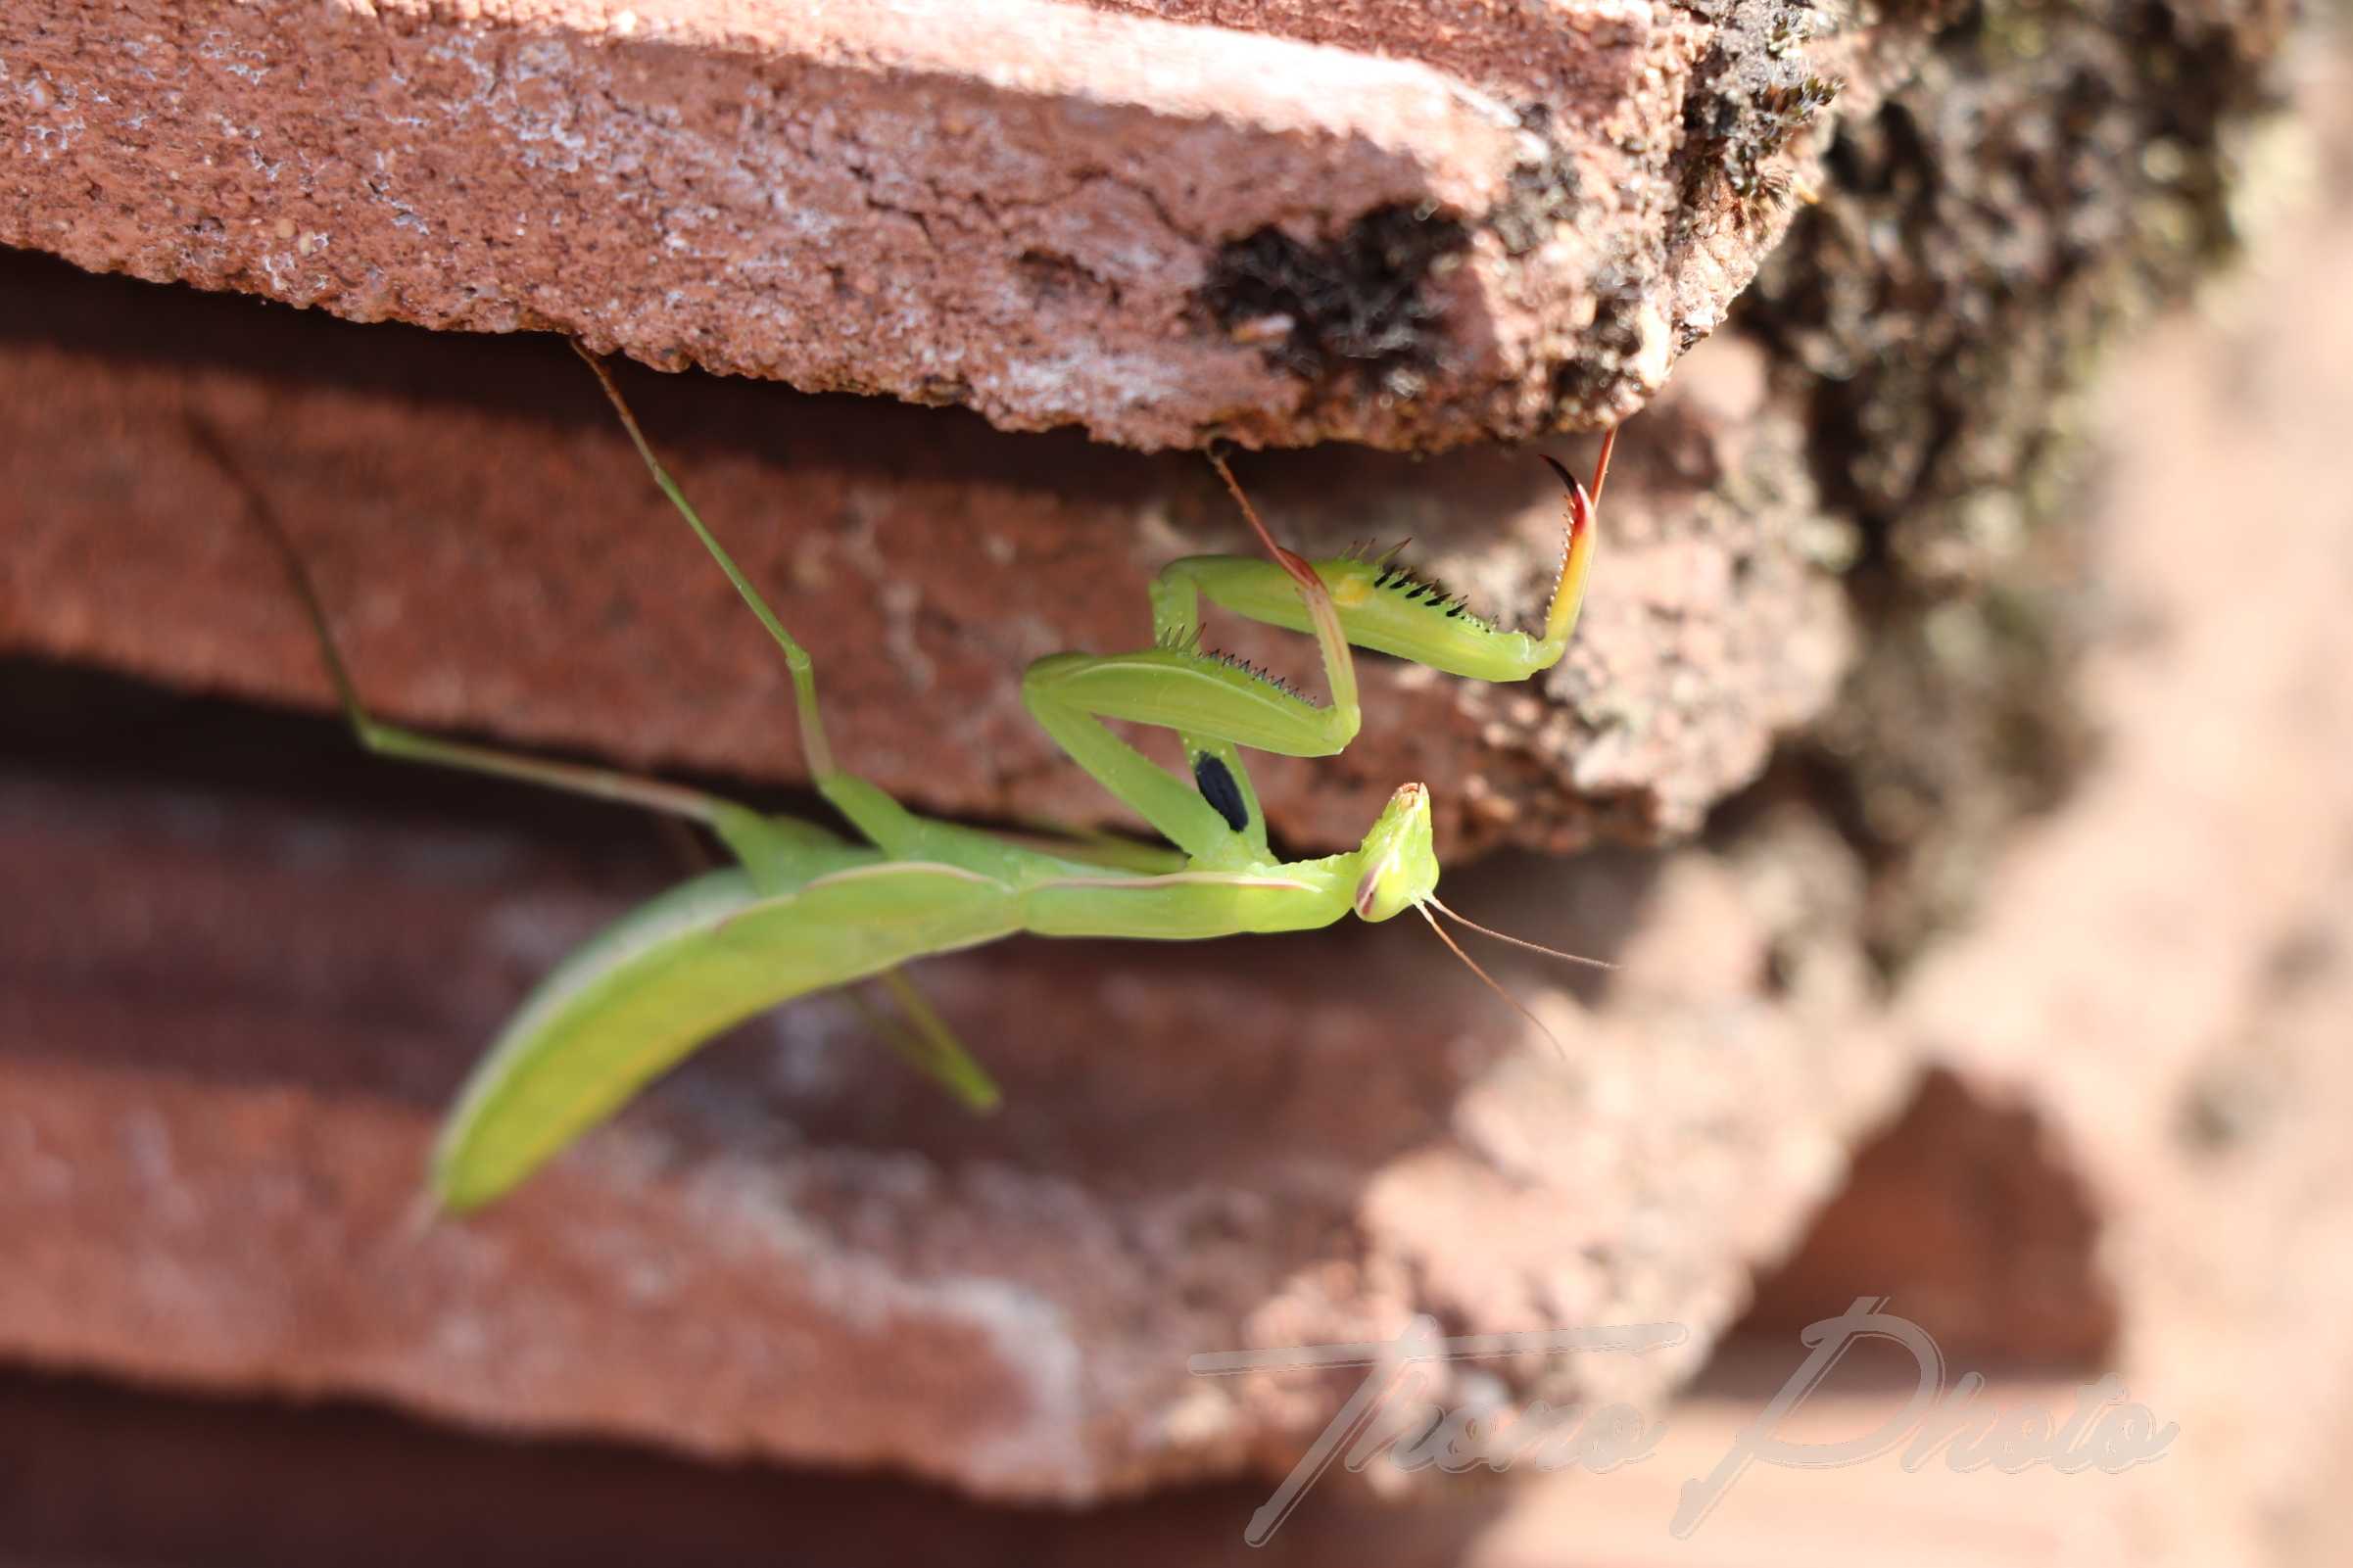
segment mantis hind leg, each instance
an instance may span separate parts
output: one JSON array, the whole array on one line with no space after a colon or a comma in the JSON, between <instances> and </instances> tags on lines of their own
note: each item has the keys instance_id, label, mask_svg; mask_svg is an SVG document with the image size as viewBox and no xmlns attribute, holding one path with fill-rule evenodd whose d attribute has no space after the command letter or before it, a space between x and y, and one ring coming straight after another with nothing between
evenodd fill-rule
<instances>
[{"instance_id":1,"label":"mantis hind leg","mask_svg":"<svg viewBox=\"0 0 2353 1568\"><path fill-rule=\"evenodd\" d=\"M897 968L877 974L875 982L888 1000L895 1017L853 993L849 996L870 1029L877 1033L918 1070L933 1078L974 1113L992 1113L1001 1102L1001 1090L913 982Z\"/></svg>"},{"instance_id":2,"label":"mantis hind leg","mask_svg":"<svg viewBox=\"0 0 2353 1568\"><path fill-rule=\"evenodd\" d=\"M1350 646L1385 651L1453 674L1493 681L1522 680L1559 662L1574 626L1592 557L1595 512L1614 444L1614 430L1603 437L1591 492L1549 456L1566 491L1564 553L1541 638L1489 625L1433 583L1382 560L1344 558L1311 563L1276 544L1223 459L1210 458L1263 545L1268 558L1201 556L1172 562L1151 583L1151 602L1161 664L1192 665L1227 688L1222 694L1195 680L1190 695L1175 671L1142 669L1148 654L1114 660L1053 659L1032 667L1024 689L1033 712L1074 757L1199 859L1265 857L1265 823L1239 746L1303 756L1336 753L1356 732L1358 699ZM1260 624L1311 634L1319 644L1332 696L1329 709L1315 709L1259 672L1200 651L1201 598ZM1179 731L1198 795L1218 821L1210 822L1158 769L1103 729L1100 716L1167 725Z\"/></svg>"},{"instance_id":3,"label":"mantis hind leg","mask_svg":"<svg viewBox=\"0 0 2353 1568\"><path fill-rule=\"evenodd\" d=\"M202 449L244 495L249 515L278 556L284 575L308 619L338 702L359 742L369 751L393 758L525 782L578 795L635 805L708 825L726 836L728 825L739 818L758 822L756 813L716 796L654 779L443 738L379 721L366 710L335 641L320 597L298 551L268 505L209 424L192 417L189 428Z\"/></svg>"}]
</instances>

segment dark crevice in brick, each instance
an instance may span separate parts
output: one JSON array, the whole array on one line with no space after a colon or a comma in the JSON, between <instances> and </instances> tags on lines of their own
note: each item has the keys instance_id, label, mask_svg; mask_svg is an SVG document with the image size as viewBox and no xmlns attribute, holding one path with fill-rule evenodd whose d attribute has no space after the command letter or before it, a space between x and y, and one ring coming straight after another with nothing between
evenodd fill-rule
<instances>
[{"instance_id":1,"label":"dark crevice in brick","mask_svg":"<svg viewBox=\"0 0 2353 1568\"><path fill-rule=\"evenodd\" d=\"M1350 379L1401 398L1417 392L1437 360L1439 311L1424 296L1424 283L1442 260L1465 250L1470 236L1461 220L1401 204L1367 212L1334 240L1312 245L1270 225L1223 245L1198 297L1208 315L1224 333L1242 341L1260 341L1270 363L1323 387Z\"/></svg>"}]
</instances>

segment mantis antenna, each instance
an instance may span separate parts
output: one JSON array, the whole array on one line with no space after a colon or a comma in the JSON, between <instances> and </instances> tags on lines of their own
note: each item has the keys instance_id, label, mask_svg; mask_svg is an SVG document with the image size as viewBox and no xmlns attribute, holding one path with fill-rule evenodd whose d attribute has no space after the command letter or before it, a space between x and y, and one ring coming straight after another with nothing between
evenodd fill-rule
<instances>
[{"instance_id":1,"label":"mantis antenna","mask_svg":"<svg viewBox=\"0 0 2353 1568\"><path fill-rule=\"evenodd\" d=\"M1426 901L1451 920L1468 928L1509 944L1575 964L1610 972L1617 967L1609 962L1554 948L1488 927L1458 913L1432 894Z\"/></svg>"},{"instance_id":2,"label":"mantis antenna","mask_svg":"<svg viewBox=\"0 0 2353 1568\"><path fill-rule=\"evenodd\" d=\"M1542 1032L1558 1054L1566 1060L1567 1054L1561 1041L1538 1016L1497 981L1451 937L1430 914L1425 903L1417 903L1414 907L1441 941L1490 989Z\"/></svg>"}]
</instances>

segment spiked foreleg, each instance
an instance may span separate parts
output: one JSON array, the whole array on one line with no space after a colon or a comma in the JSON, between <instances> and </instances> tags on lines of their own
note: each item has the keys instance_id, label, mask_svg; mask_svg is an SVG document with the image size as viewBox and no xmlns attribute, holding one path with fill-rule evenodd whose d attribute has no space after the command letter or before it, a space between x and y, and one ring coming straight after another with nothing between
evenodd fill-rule
<instances>
[{"instance_id":1,"label":"spiked foreleg","mask_svg":"<svg viewBox=\"0 0 2353 1568\"><path fill-rule=\"evenodd\" d=\"M1500 682L1523 680L1559 662L1573 633L1594 552L1596 510L1615 435L1605 435L1591 493L1557 462L1546 458L1564 483L1563 554L1541 637L1494 626L1438 584L1390 559L1340 557L1305 563L1283 551L1274 561L1228 555L1187 557L1166 567L1154 587L1155 615L1197 636L1201 596L1221 609L1261 624L1326 637L1326 627L1310 608L1316 596L1323 599L1343 642L1408 659L1464 678ZM1300 570L1310 573L1321 587L1319 595L1299 592Z\"/></svg>"}]
</instances>

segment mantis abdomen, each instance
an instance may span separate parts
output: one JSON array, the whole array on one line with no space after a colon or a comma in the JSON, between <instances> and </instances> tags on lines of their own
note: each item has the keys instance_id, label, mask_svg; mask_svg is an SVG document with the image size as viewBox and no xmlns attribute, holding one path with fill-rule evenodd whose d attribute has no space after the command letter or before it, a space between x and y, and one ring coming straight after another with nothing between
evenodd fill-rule
<instances>
[{"instance_id":1,"label":"mantis abdomen","mask_svg":"<svg viewBox=\"0 0 2353 1568\"><path fill-rule=\"evenodd\" d=\"M869 864L816 879L793 890L761 894L742 869L706 874L629 913L570 956L539 985L473 1072L436 1146L432 1178L437 1195L452 1210L471 1209L500 1196L711 1036L785 1000L888 970L913 958L992 941L1019 928L1019 909L1002 884L949 868L886 862L874 855Z\"/></svg>"},{"instance_id":2,"label":"mantis abdomen","mask_svg":"<svg viewBox=\"0 0 2353 1568\"><path fill-rule=\"evenodd\" d=\"M1016 933L1178 939L1328 926L1348 910L1348 892L1312 861L1276 874L1067 877L1062 864L1037 856L1038 877L1016 883L948 864L889 860L875 850L845 847L812 851L816 876L763 892L742 868L712 873L687 882L623 917L566 959L531 995L470 1077L437 1146L432 1182L448 1208L472 1209L503 1194L713 1035L785 1001L886 973L915 958L980 945Z\"/></svg>"}]
</instances>

